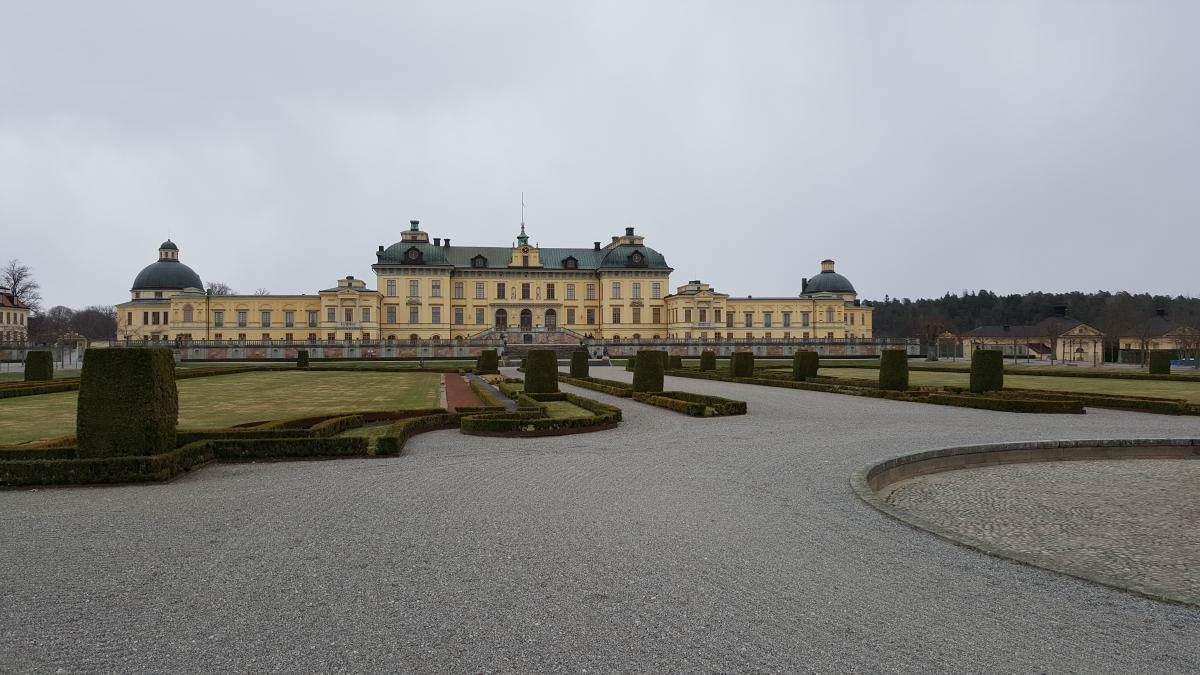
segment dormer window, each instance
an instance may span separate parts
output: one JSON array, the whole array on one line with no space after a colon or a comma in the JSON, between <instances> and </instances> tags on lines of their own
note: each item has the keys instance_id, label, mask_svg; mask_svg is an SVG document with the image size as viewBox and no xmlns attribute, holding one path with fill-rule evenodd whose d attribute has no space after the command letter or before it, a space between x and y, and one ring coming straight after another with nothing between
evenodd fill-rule
<instances>
[{"instance_id":1,"label":"dormer window","mask_svg":"<svg viewBox=\"0 0 1200 675\"><path fill-rule=\"evenodd\" d=\"M471 259L471 266L474 268L487 268L487 259L482 255L477 255Z\"/></svg>"},{"instance_id":2,"label":"dormer window","mask_svg":"<svg viewBox=\"0 0 1200 675\"><path fill-rule=\"evenodd\" d=\"M565 269L578 269L578 263L577 259L572 256L568 256L568 257L562 260L562 267Z\"/></svg>"},{"instance_id":3,"label":"dormer window","mask_svg":"<svg viewBox=\"0 0 1200 675\"><path fill-rule=\"evenodd\" d=\"M646 263L645 256L639 251L636 250L630 254L627 259L627 266L632 267L645 267Z\"/></svg>"},{"instance_id":4,"label":"dormer window","mask_svg":"<svg viewBox=\"0 0 1200 675\"><path fill-rule=\"evenodd\" d=\"M419 264L423 262L423 255L420 249L416 247L410 247L404 254L405 263L410 264Z\"/></svg>"}]
</instances>

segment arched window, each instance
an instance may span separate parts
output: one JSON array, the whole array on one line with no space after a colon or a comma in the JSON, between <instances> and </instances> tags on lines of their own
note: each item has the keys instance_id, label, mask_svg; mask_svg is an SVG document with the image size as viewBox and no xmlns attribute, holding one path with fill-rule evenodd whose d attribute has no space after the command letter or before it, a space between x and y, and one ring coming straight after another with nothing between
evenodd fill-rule
<instances>
[{"instance_id":1,"label":"arched window","mask_svg":"<svg viewBox=\"0 0 1200 675\"><path fill-rule=\"evenodd\" d=\"M555 309L547 309L545 313L544 325L548 329L553 329L557 327L557 314Z\"/></svg>"},{"instance_id":2,"label":"arched window","mask_svg":"<svg viewBox=\"0 0 1200 675\"><path fill-rule=\"evenodd\" d=\"M521 330L532 330L532 311L527 308L521 311L520 316L520 326Z\"/></svg>"},{"instance_id":3,"label":"arched window","mask_svg":"<svg viewBox=\"0 0 1200 675\"><path fill-rule=\"evenodd\" d=\"M440 336L435 334L431 338L431 340L438 341L440 340Z\"/></svg>"},{"instance_id":4,"label":"arched window","mask_svg":"<svg viewBox=\"0 0 1200 675\"><path fill-rule=\"evenodd\" d=\"M190 304L185 304L183 308L183 322L193 322L193 306Z\"/></svg>"},{"instance_id":5,"label":"arched window","mask_svg":"<svg viewBox=\"0 0 1200 675\"><path fill-rule=\"evenodd\" d=\"M614 335L613 337L613 341L615 342L619 342L621 339L620 335Z\"/></svg>"},{"instance_id":6,"label":"arched window","mask_svg":"<svg viewBox=\"0 0 1200 675\"><path fill-rule=\"evenodd\" d=\"M390 341L394 341L396 340L396 336L393 334L391 334L387 336L387 340Z\"/></svg>"},{"instance_id":7,"label":"arched window","mask_svg":"<svg viewBox=\"0 0 1200 675\"><path fill-rule=\"evenodd\" d=\"M508 325L507 316L507 311L501 308L496 311L495 316L495 330L506 330Z\"/></svg>"},{"instance_id":8,"label":"arched window","mask_svg":"<svg viewBox=\"0 0 1200 675\"><path fill-rule=\"evenodd\" d=\"M636 340L640 340L641 338L640 334L636 333L632 335L631 339Z\"/></svg>"},{"instance_id":9,"label":"arched window","mask_svg":"<svg viewBox=\"0 0 1200 675\"><path fill-rule=\"evenodd\" d=\"M414 333L415 334L410 334L409 339L410 343L416 343L420 340L418 335Z\"/></svg>"}]
</instances>

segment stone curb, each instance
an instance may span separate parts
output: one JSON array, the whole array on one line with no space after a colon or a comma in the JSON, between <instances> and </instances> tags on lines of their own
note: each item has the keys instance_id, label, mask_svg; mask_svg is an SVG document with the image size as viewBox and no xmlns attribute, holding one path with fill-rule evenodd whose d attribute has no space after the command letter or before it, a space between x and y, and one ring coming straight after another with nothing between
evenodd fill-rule
<instances>
[{"instance_id":1,"label":"stone curb","mask_svg":"<svg viewBox=\"0 0 1200 675\"><path fill-rule=\"evenodd\" d=\"M1010 451L1032 451L1031 456L1044 453L1044 457L1024 460L1029 462L1098 459L1119 459L1119 457L1080 456L1074 457L1060 451L1081 448L1179 448L1178 455L1200 458L1200 439L1107 439L1103 440L1074 440L1013 442L949 447L890 457L872 463L855 472L849 479L851 488L862 501L884 514L916 530L927 532L957 545L1022 564L1109 587L1153 600L1200 609L1200 597L1180 594L1148 585L1133 584L1101 574L1067 569L1044 556L1008 549L939 525L885 502L872 486L872 479L889 470L907 464L960 455L980 455L978 460L959 468L973 468L999 464L986 462L986 453ZM1134 458L1148 458L1143 454Z\"/></svg>"}]
</instances>

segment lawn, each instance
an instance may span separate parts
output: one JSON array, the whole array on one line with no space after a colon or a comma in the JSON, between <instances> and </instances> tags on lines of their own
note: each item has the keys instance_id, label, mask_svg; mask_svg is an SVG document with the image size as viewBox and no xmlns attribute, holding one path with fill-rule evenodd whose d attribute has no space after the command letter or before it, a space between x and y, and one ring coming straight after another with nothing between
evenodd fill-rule
<instances>
[{"instance_id":1,"label":"lawn","mask_svg":"<svg viewBox=\"0 0 1200 675\"><path fill-rule=\"evenodd\" d=\"M19 382L24 380L24 371L13 372L0 372L0 382ZM55 379L79 377L80 370L76 369L62 369L56 368L53 375Z\"/></svg>"},{"instance_id":2,"label":"lawn","mask_svg":"<svg viewBox=\"0 0 1200 675\"><path fill-rule=\"evenodd\" d=\"M391 410L438 407L440 375L432 373L329 372L278 371L225 375L178 381L181 428L219 428L244 423L337 412L368 410ZM0 443L17 443L74 434L77 392L64 392L0 400Z\"/></svg>"},{"instance_id":3,"label":"lawn","mask_svg":"<svg viewBox=\"0 0 1200 675\"><path fill-rule=\"evenodd\" d=\"M1056 391L1184 399L1194 403L1200 403L1200 383L1179 381L1139 380L1019 375L1006 374L1004 380L1005 388L1038 389ZM969 383L969 374L965 372L955 372L909 371L910 386L952 386L967 387ZM840 378L878 379L878 370L854 368L823 368L818 372L822 376Z\"/></svg>"},{"instance_id":4,"label":"lawn","mask_svg":"<svg viewBox=\"0 0 1200 675\"><path fill-rule=\"evenodd\" d=\"M590 417L594 414L587 410L567 401L550 401L542 403L547 407L547 417L552 418L559 419L581 417Z\"/></svg>"}]
</instances>

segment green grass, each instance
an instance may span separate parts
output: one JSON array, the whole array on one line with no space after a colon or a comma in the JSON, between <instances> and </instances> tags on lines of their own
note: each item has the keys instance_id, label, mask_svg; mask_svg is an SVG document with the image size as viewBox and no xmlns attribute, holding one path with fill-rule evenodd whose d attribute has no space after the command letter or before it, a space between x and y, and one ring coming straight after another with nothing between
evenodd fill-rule
<instances>
[{"instance_id":1,"label":"green grass","mask_svg":"<svg viewBox=\"0 0 1200 675\"><path fill-rule=\"evenodd\" d=\"M24 380L24 372L0 372L0 382L19 382ZM56 368L53 375L55 379L70 378L79 377L80 371L77 369L60 369Z\"/></svg>"},{"instance_id":2,"label":"green grass","mask_svg":"<svg viewBox=\"0 0 1200 675\"><path fill-rule=\"evenodd\" d=\"M542 403L547 407L547 417L557 419L581 417L590 417L594 414L587 410L567 401L551 401Z\"/></svg>"},{"instance_id":3,"label":"green grass","mask_svg":"<svg viewBox=\"0 0 1200 675\"><path fill-rule=\"evenodd\" d=\"M1004 380L1005 388L1038 389L1053 391L1074 392L1131 396L1142 396L1183 399L1193 403L1200 403L1200 383L1151 380L1137 380L1019 375L1006 374ZM965 372L953 372L910 371L910 386L948 386L967 387L969 383L969 374ZM878 379L878 370L854 368L822 368L818 375L835 378Z\"/></svg>"},{"instance_id":4,"label":"green grass","mask_svg":"<svg viewBox=\"0 0 1200 675\"><path fill-rule=\"evenodd\" d=\"M276 371L179 380L180 428L220 428L243 423L339 412L408 409L438 407L440 375L415 373ZM0 443L17 443L74 434L77 391L0 399Z\"/></svg>"}]
</instances>

